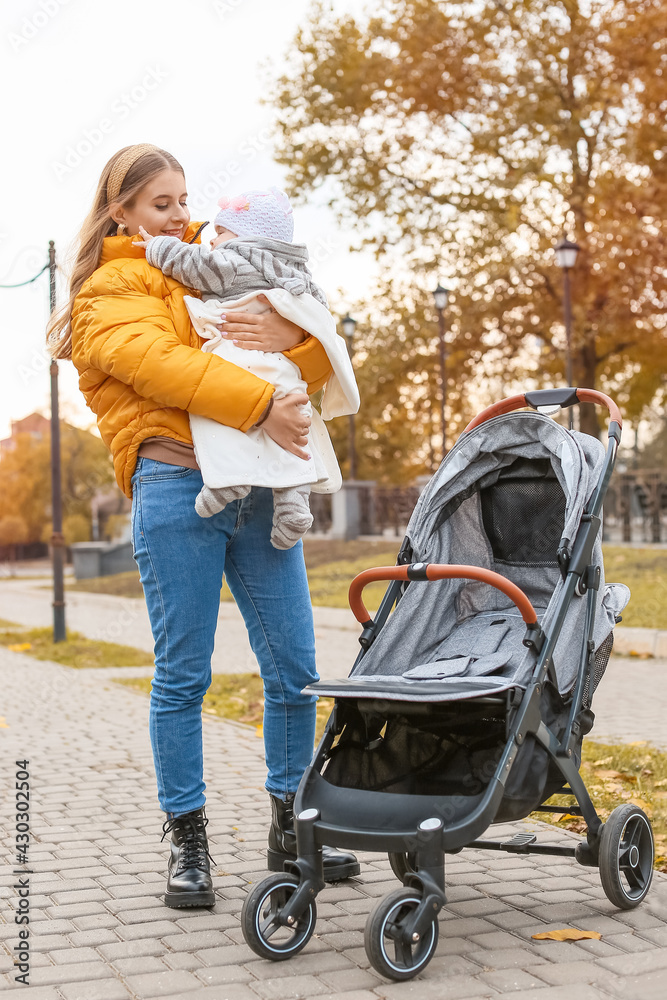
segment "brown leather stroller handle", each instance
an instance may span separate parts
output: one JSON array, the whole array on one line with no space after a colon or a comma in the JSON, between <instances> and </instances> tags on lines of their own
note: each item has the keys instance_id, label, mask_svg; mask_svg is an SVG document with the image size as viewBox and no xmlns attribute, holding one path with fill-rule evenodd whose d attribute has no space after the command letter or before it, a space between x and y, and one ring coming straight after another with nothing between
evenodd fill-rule
<instances>
[{"instance_id":1,"label":"brown leather stroller handle","mask_svg":"<svg viewBox=\"0 0 667 1000\"><path fill-rule=\"evenodd\" d=\"M608 410L610 418L610 435L620 439L620 431L622 427L622 416L619 408L612 398L597 390L582 388L565 387L558 389L538 390L505 398L481 411L466 427L462 433L467 433L492 418L529 406L533 408L543 405L571 406L578 402L587 402L602 405ZM618 435L611 432L613 423L618 424Z\"/></svg>"},{"instance_id":2,"label":"brown leather stroller handle","mask_svg":"<svg viewBox=\"0 0 667 1000\"><path fill-rule=\"evenodd\" d=\"M362 592L367 584L382 580L423 580L430 581L446 579L475 579L492 586L504 593L518 608L527 626L535 626L537 622L537 615L528 597L519 587L496 572L478 566L415 563L410 565L379 567L363 571L354 578L349 589L349 604L356 618L361 624L366 625L372 621L371 617L362 600Z\"/></svg>"}]
</instances>

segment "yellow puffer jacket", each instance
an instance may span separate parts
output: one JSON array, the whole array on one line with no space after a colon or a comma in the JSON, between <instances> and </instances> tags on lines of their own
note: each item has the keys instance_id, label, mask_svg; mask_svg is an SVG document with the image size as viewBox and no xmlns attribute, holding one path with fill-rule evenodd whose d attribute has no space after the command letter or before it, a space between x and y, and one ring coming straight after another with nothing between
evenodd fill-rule
<instances>
[{"instance_id":1,"label":"yellow puffer jacket","mask_svg":"<svg viewBox=\"0 0 667 1000\"><path fill-rule=\"evenodd\" d=\"M106 237L99 267L83 285L72 311L72 359L80 375L79 385L89 407L96 414L101 436L112 452L116 478L125 495L131 496L131 479L136 463L139 446L146 437L160 436L191 444L188 411L246 431L262 414L274 390L271 384L213 354L201 352L201 341L191 324L183 298L193 292L146 263L143 249L132 245L132 237ZM321 342L311 336L284 354L298 366L312 394L325 383L332 369ZM191 240L200 225L192 224L184 236L185 241Z\"/></svg>"}]
</instances>

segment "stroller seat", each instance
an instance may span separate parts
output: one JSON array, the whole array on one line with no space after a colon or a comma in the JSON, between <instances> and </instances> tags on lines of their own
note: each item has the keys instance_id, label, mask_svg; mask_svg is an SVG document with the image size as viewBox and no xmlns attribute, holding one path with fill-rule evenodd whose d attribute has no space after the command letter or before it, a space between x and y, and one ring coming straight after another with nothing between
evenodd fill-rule
<instances>
[{"instance_id":1,"label":"stroller seat","mask_svg":"<svg viewBox=\"0 0 667 1000\"><path fill-rule=\"evenodd\" d=\"M309 693L339 697L386 698L390 700L439 702L496 695L513 687L522 687L514 679L518 667L527 652L523 644L525 625L519 613L515 610L481 612L456 625L447 636L438 643L429 658L407 669L399 677L394 674L352 675L345 679L315 683L306 689Z\"/></svg>"}]
</instances>

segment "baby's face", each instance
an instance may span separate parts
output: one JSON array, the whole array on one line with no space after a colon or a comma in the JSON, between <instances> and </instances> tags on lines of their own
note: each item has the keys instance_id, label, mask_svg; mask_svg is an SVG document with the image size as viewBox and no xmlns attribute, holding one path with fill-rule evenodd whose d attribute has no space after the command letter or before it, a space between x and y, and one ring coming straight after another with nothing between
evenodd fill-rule
<instances>
[{"instance_id":1,"label":"baby's face","mask_svg":"<svg viewBox=\"0 0 667 1000\"><path fill-rule=\"evenodd\" d=\"M220 226L215 226L216 235L210 242L211 248L214 249L225 242L236 237L238 235L227 229Z\"/></svg>"}]
</instances>

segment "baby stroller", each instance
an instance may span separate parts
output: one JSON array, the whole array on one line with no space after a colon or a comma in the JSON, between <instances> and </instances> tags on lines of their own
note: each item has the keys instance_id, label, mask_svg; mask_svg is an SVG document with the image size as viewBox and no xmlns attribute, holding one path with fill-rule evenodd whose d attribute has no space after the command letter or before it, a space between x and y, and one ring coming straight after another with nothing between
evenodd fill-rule
<instances>
[{"instance_id":1,"label":"baby stroller","mask_svg":"<svg viewBox=\"0 0 667 1000\"><path fill-rule=\"evenodd\" d=\"M588 389L561 388L515 395L486 409L471 422L419 498L395 566L364 571L352 581L349 604L362 626L361 651L348 679L315 683L305 690L336 699L325 732L295 797L298 860L253 887L246 899L241 919L245 940L258 955L274 960L287 959L305 947L316 926L316 894L323 888L321 844L388 853L392 869L404 885L378 902L365 927L365 945L372 967L393 980L408 980L425 968L438 946L438 912L445 903L444 858L467 846L523 854L532 852L574 857L581 865L598 866L604 893L619 908L633 908L646 896L652 879L653 837L648 817L635 804L620 805L603 825L579 773L582 739L593 727L591 700L611 654L614 626L629 598L627 586L604 583L600 530L602 505L614 465L621 432L621 411L607 395ZM555 793L570 795L577 804L547 810L583 816L588 836L575 846L537 844L534 833L522 833L502 842L479 839L491 824L517 820L540 811ZM604 404L610 415L607 449L595 438L560 427L549 415L580 402ZM363 605L362 588L372 580L391 580L374 620Z\"/></svg>"}]
</instances>

